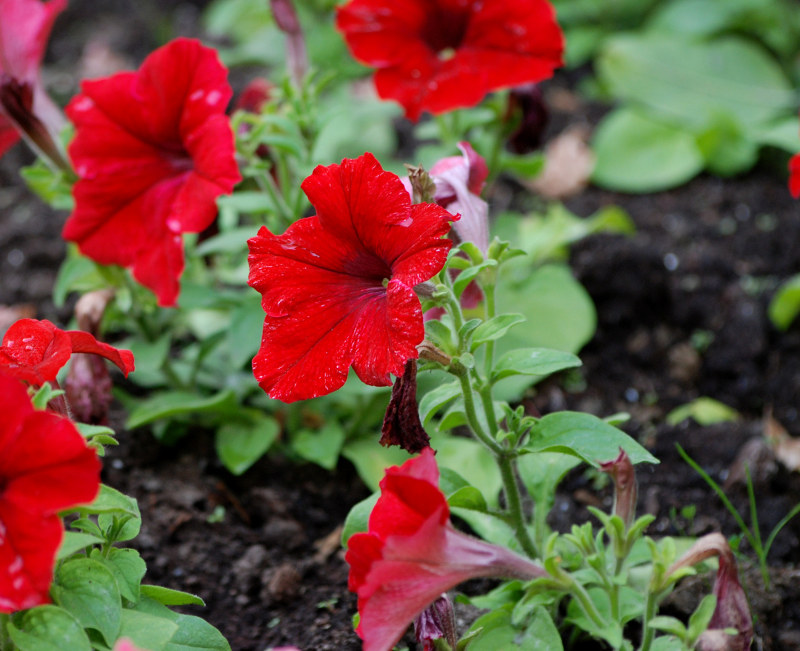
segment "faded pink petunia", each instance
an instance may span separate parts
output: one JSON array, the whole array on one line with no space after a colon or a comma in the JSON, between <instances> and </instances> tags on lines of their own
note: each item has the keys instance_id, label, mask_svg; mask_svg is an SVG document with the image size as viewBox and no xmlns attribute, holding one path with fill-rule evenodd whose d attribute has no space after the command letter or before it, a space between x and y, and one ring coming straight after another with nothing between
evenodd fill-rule
<instances>
[{"instance_id":1,"label":"faded pink petunia","mask_svg":"<svg viewBox=\"0 0 800 651\"><path fill-rule=\"evenodd\" d=\"M80 251L97 262L132 268L134 277L155 293L161 306L173 306L177 300L184 263L182 234L202 231L211 224L217 215L216 198L229 193L241 178L234 154L234 136L225 110L232 94L225 69L215 51L195 40L178 38L148 56L137 72L122 72L105 79L82 82L82 92L71 101L66 111L76 128L76 135L68 150L79 178L74 188L75 209L64 226L64 238L78 243Z\"/></svg>"},{"instance_id":2,"label":"faded pink petunia","mask_svg":"<svg viewBox=\"0 0 800 651\"><path fill-rule=\"evenodd\" d=\"M262 294L262 305L266 313L260 350L253 361L254 374L261 387L272 397L288 402L324 395L343 386L351 365L361 380L373 386L389 386L391 374L402 376L406 361L419 357L416 347L424 338L421 304L413 288L436 274L444 265L451 243L445 238L454 216L434 204L412 204L398 176L384 170L369 152L356 159L316 169L301 186L318 213L295 223L280 237L263 227L249 242L250 285Z\"/></svg>"},{"instance_id":3,"label":"faded pink petunia","mask_svg":"<svg viewBox=\"0 0 800 651\"><path fill-rule=\"evenodd\" d=\"M54 21L67 5L67 0L51 0L45 3L38 0L0 0L0 77L20 85L27 85L32 93L32 110L55 136L65 122L62 114L46 93L41 81L40 66ZM0 104L0 156L20 138L18 130L23 127L8 118Z\"/></svg>"},{"instance_id":4,"label":"faded pink petunia","mask_svg":"<svg viewBox=\"0 0 800 651\"><path fill-rule=\"evenodd\" d=\"M399 467L388 468L380 485L381 494L370 516L368 532L351 535L345 559L350 564L349 589L357 593L360 622L357 631L364 643L364 651L389 651L400 639L411 622L443 593L467 579L479 577L511 577L530 579L547 576L543 568L503 547L490 544L457 531L450 522L447 501L438 487L439 474L433 451L427 447L420 455L409 460Z\"/></svg>"}]
</instances>

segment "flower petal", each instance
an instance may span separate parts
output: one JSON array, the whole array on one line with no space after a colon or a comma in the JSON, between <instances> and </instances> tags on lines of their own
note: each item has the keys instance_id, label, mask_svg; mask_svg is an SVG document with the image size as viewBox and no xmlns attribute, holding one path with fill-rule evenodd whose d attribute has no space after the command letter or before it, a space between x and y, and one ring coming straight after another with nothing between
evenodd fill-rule
<instances>
[{"instance_id":1,"label":"flower petal","mask_svg":"<svg viewBox=\"0 0 800 651\"><path fill-rule=\"evenodd\" d=\"M58 372L68 361L72 351L69 337L47 320L20 319L9 327L0 346L0 366L4 371L36 386L55 380Z\"/></svg>"},{"instance_id":2,"label":"flower petal","mask_svg":"<svg viewBox=\"0 0 800 651\"><path fill-rule=\"evenodd\" d=\"M203 231L216 217L216 197L230 192L241 178L234 155L234 136L224 112L232 94L225 70L214 50L190 39L177 39L152 53L136 73L120 73L107 79L83 82L82 93L71 101L66 111L78 130L69 151L80 179L74 189L76 208L64 226L64 238L78 242L81 252L98 262L133 267L135 278L155 292L162 306L174 305L179 291L179 279L184 267L181 233Z\"/></svg>"}]
</instances>

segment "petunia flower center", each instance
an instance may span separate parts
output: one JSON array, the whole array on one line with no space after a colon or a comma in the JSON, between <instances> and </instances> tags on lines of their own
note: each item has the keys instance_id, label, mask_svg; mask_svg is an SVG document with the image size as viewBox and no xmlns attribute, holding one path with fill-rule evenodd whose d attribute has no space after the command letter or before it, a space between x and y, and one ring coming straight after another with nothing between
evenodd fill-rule
<instances>
[{"instance_id":1,"label":"petunia flower center","mask_svg":"<svg viewBox=\"0 0 800 651\"><path fill-rule=\"evenodd\" d=\"M190 171L194 169L194 162L190 155L184 150L173 150L169 151L165 151L163 157L175 171L178 174Z\"/></svg>"},{"instance_id":2,"label":"petunia flower center","mask_svg":"<svg viewBox=\"0 0 800 651\"><path fill-rule=\"evenodd\" d=\"M462 44L465 37L472 12L471 2L462 7L446 9L438 7L431 9L421 34L423 40L437 55L440 60L445 61L451 59Z\"/></svg>"}]
</instances>

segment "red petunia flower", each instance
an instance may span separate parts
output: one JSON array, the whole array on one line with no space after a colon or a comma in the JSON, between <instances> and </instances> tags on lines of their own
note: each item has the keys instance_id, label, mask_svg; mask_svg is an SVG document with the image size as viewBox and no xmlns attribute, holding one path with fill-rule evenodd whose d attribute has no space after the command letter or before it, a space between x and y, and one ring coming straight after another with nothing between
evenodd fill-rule
<instances>
[{"instance_id":1,"label":"red petunia flower","mask_svg":"<svg viewBox=\"0 0 800 651\"><path fill-rule=\"evenodd\" d=\"M19 84L29 84L33 94L33 110L38 117L53 133L57 133L64 124L64 117L43 89L39 70L52 26L57 16L66 6L67 0L51 0L45 3L38 0L0 0L0 77L5 75ZM18 125L11 121L0 106L0 157L11 146L19 140Z\"/></svg>"},{"instance_id":2,"label":"red petunia flower","mask_svg":"<svg viewBox=\"0 0 800 651\"><path fill-rule=\"evenodd\" d=\"M63 229L65 239L77 242L82 253L100 263L132 267L134 277L157 295L160 306L173 306L179 293L179 279L184 267L182 233L203 231L216 217L216 197L229 193L241 178L234 155L234 136L225 111L232 94L225 70L214 51L195 40L177 39L150 54L137 72L122 72L106 79L82 82L82 93L71 101L66 111L76 128L76 136L68 149L79 178L74 188L76 207Z\"/></svg>"},{"instance_id":3,"label":"red petunia flower","mask_svg":"<svg viewBox=\"0 0 800 651\"><path fill-rule=\"evenodd\" d=\"M789 166L790 175L789 184L790 192L794 198L800 198L800 154L797 154L790 159Z\"/></svg>"},{"instance_id":4,"label":"red petunia flower","mask_svg":"<svg viewBox=\"0 0 800 651\"><path fill-rule=\"evenodd\" d=\"M0 547L0 613L9 613L49 602L48 593L52 580L55 557L63 535L63 526L57 513L61 510L93 501L100 489L100 465L95 452L86 446L83 438L69 420L47 412L34 410L25 388L17 379L0 374L0 410L3 414L0 424Z\"/></svg>"},{"instance_id":5,"label":"red petunia flower","mask_svg":"<svg viewBox=\"0 0 800 651\"><path fill-rule=\"evenodd\" d=\"M438 114L457 108L475 106L489 91L547 79L562 62L564 40L552 7L546 0L352 0L337 10L336 22L356 60L377 68L374 84L381 98L395 100L403 106L409 119L417 121L422 111Z\"/></svg>"},{"instance_id":6,"label":"red petunia flower","mask_svg":"<svg viewBox=\"0 0 800 651\"><path fill-rule=\"evenodd\" d=\"M360 622L357 631L364 642L364 651L389 651L401 637L412 620L443 593L467 579L478 577L514 577L526 579L548 576L544 569L507 549L477 539L455 530L449 520L449 510L445 497L438 487L438 470L432 449L426 447L420 455L405 462L402 466L389 468L380 484L381 494L370 516L368 532L355 534L349 539L346 560L350 566L348 586L350 590L357 593Z\"/></svg>"},{"instance_id":7,"label":"red petunia flower","mask_svg":"<svg viewBox=\"0 0 800 651\"><path fill-rule=\"evenodd\" d=\"M266 313L261 347L253 361L254 374L262 388L272 397L288 402L327 394L344 385L351 364L362 381L373 386L389 386L391 373L401 377L407 360L418 358L416 347L424 338L421 306L413 288L436 274L444 265L451 243L443 238L455 217L434 204L413 204L397 175L384 171L370 153L326 167L319 166L301 185L318 214L295 222L283 235L275 236L265 226L249 241L250 285L262 294L262 305Z\"/></svg>"},{"instance_id":8,"label":"red petunia flower","mask_svg":"<svg viewBox=\"0 0 800 651\"><path fill-rule=\"evenodd\" d=\"M47 320L21 319L10 326L0 345L0 370L5 373L38 388L46 382L54 381L58 372L69 360L73 353L88 353L102 356L117 365L126 377L134 368L134 359L132 353L97 341L91 334L81 331L63 331Z\"/></svg>"}]
</instances>

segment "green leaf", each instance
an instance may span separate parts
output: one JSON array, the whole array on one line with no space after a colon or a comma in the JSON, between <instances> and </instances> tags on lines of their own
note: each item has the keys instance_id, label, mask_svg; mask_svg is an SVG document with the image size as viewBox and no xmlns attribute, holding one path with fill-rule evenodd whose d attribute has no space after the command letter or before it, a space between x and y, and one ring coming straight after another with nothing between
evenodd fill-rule
<instances>
[{"instance_id":1,"label":"green leaf","mask_svg":"<svg viewBox=\"0 0 800 651\"><path fill-rule=\"evenodd\" d=\"M694 641L707 629L715 611L717 603L716 595L710 594L704 597L696 609L689 618L688 633L690 640Z\"/></svg>"},{"instance_id":2,"label":"green leaf","mask_svg":"<svg viewBox=\"0 0 800 651\"><path fill-rule=\"evenodd\" d=\"M754 165L758 157L758 145L745 131L739 123L725 114L716 117L710 126L697 136L696 142L706 162L706 166L712 173L722 176L730 176L747 170Z\"/></svg>"},{"instance_id":3,"label":"green leaf","mask_svg":"<svg viewBox=\"0 0 800 651\"><path fill-rule=\"evenodd\" d=\"M603 119L594 134L593 147L596 157L592 180L602 187L623 192L653 192L677 186L689 180L704 168L705 161L693 135L687 131L655 120L638 109L622 108L612 112Z\"/></svg>"},{"instance_id":4,"label":"green leaf","mask_svg":"<svg viewBox=\"0 0 800 651\"><path fill-rule=\"evenodd\" d=\"M450 507L462 508L480 512L487 512L487 506L483 496L477 488L470 486L466 486L453 493L447 500Z\"/></svg>"},{"instance_id":5,"label":"green leaf","mask_svg":"<svg viewBox=\"0 0 800 651\"><path fill-rule=\"evenodd\" d=\"M793 115L765 125L761 125L757 132L753 136L758 144L772 146L781 149L789 153L793 154L800 151L800 123L797 116Z\"/></svg>"},{"instance_id":6,"label":"green leaf","mask_svg":"<svg viewBox=\"0 0 800 651\"><path fill-rule=\"evenodd\" d=\"M502 356L496 363L492 371L492 381L495 382L506 377L517 375L545 376L569 368L574 368L581 365L581 360L576 356L566 352L544 348L528 348L511 351Z\"/></svg>"},{"instance_id":7,"label":"green leaf","mask_svg":"<svg viewBox=\"0 0 800 651\"><path fill-rule=\"evenodd\" d=\"M121 623L121 604L120 593L114 576L102 563L86 558L80 558L63 563L57 570L51 592L54 602L69 612L86 628L97 630L103 637L107 645L111 646L119 634Z\"/></svg>"},{"instance_id":8,"label":"green leaf","mask_svg":"<svg viewBox=\"0 0 800 651\"><path fill-rule=\"evenodd\" d=\"M112 514L136 517L140 515L136 500L104 484L101 484L99 493L93 502L87 505L83 505L75 509L82 513L91 514Z\"/></svg>"},{"instance_id":9,"label":"green leaf","mask_svg":"<svg viewBox=\"0 0 800 651\"><path fill-rule=\"evenodd\" d=\"M91 651L92 647L82 625L75 617L65 610L53 605L43 605L15 614L8 624L8 630L11 640L19 651Z\"/></svg>"},{"instance_id":10,"label":"green leaf","mask_svg":"<svg viewBox=\"0 0 800 651\"><path fill-rule=\"evenodd\" d=\"M265 315L258 295L246 299L231 312L231 322L226 337L228 353L231 359L231 365L235 368L240 368L255 355L260 344Z\"/></svg>"},{"instance_id":11,"label":"green leaf","mask_svg":"<svg viewBox=\"0 0 800 651\"><path fill-rule=\"evenodd\" d=\"M130 639L137 647L151 651L162 651L178 629L178 625L170 619L130 609L123 609L121 627L119 637Z\"/></svg>"},{"instance_id":12,"label":"green leaf","mask_svg":"<svg viewBox=\"0 0 800 651\"><path fill-rule=\"evenodd\" d=\"M129 416L126 422L126 428L133 429L158 420L178 416L196 416L202 413L220 412L234 415L239 410L234 393L230 390L223 390L211 396L205 397L190 392L180 391L161 392L139 403Z\"/></svg>"},{"instance_id":13,"label":"green leaf","mask_svg":"<svg viewBox=\"0 0 800 651\"><path fill-rule=\"evenodd\" d=\"M57 210L73 210L74 202L72 194L72 184L63 170L51 168L43 159L39 158L31 165L20 169L20 174L32 191L38 195L47 203Z\"/></svg>"},{"instance_id":14,"label":"green leaf","mask_svg":"<svg viewBox=\"0 0 800 651\"><path fill-rule=\"evenodd\" d=\"M796 275L781 285L769 304L768 313L770 320L776 328L783 331L787 330L800 312L800 275Z\"/></svg>"},{"instance_id":15,"label":"green leaf","mask_svg":"<svg viewBox=\"0 0 800 651\"><path fill-rule=\"evenodd\" d=\"M105 557L97 548L92 551L91 558L101 563L111 572L115 579L121 596L133 603L138 602L140 591L140 583L146 572L146 565L136 550L128 548L124 549L112 548Z\"/></svg>"},{"instance_id":16,"label":"green leaf","mask_svg":"<svg viewBox=\"0 0 800 651\"><path fill-rule=\"evenodd\" d=\"M506 265L507 271L518 273L522 278L505 278L498 284L497 295L498 311L520 310L527 320L524 328L516 328L496 342L496 354L500 356L514 349L540 347L575 353L592 337L596 326L596 315L593 303L585 289L576 281L568 265L556 264L546 265L533 270L528 265L513 261ZM498 388L496 395L500 398L511 401L519 398L525 390L535 380L535 376L519 376L506 379Z\"/></svg>"},{"instance_id":17,"label":"green leaf","mask_svg":"<svg viewBox=\"0 0 800 651\"><path fill-rule=\"evenodd\" d=\"M509 313L505 314L501 314L481 324L473 331L472 338L472 350L474 350L481 344L501 338L515 325L525 322L526 318L524 315L516 313Z\"/></svg>"},{"instance_id":18,"label":"green leaf","mask_svg":"<svg viewBox=\"0 0 800 651\"><path fill-rule=\"evenodd\" d=\"M177 615L174 621L178 625L178 629L164 648L164 651L230 651L230 645L216 628L201 618L187 615Z\"/></svg>"},{"instance_id":19,"label":"green leaf","mask_svg":"<svg viewBox=\"0 0 800 651\"><path fill-rule=\"evenodd\" d=\"M254 422L232 422L222 425L217 431L215 437L215 446L219 458L228 470L235 475L240 475L253 465L272 445L280 433L280 426L276 420L269 416L259 415Z\"/></svg>"},{"instance_id":20,"label":"green leaf","mask_svg":"<svg viewBox=\"0 0 800 651\"><path fill-rule=\"evenodd\" d=\"M658 616L651 619L649 623L650 627L676 636L680 638L685 639L687 632L685 625L681 621L676 618L668 616Z\"/></svg>"},{"instance_id":21,"label":"green leaf","mask_svg":"<svg viewBox=\"0 0 800 651\"><path fill-rule=\"evenodd\" d=\"M70 254L59 269L53 289L53 301L56 307L63 307L69 293L73 291L84 291L104 287L105 283L94 262L76 252Z\"/></svg>"},{"instance_id":22,"label":"green leaf","mask_svg":"<svg viewBox=\"0 0 800 651\"><path fill-rule=\"evenodd\" d=\"M156 601L161 604L168 606L195 605L205 606L203 599L193 594L160 586L152 585L140 585L140 594Z\"/></svg>"},{"instance_id":23,"label":"green leaf","mask_svg":"<svg viewBox=\"0 0 800 651\"><path fill-rule=\"evenodd\" d=\"M334 420L328 420L319 430L315 431L304 429L290 435L290 446L292 450L305 460L315 463L328 470L335 468L345 439L345 433L342 427Z\"/></svg>"},{"instance_id":24,"label":"green leaf","mask_svg":"<svg viewBox=\"0 0 800 651\"><path fill-rule=\"evenodd\" d=\"M194 253L199 256L203 256L216 253L247 252L247 240L255 236L258 229L252 226L235 228L219 234L204 241L197 246ZM264 203L264 194L260 193L252 193L257 200L262 204ZM225 199L230 199L230 197L220 197L220 200ZM241 203L236 206L241 210L242 208ZM253 209L247 212L255 212Z\"/></svg>"},{"instance_id":25,"label":"green leaf","mask_svg":"<svg viewBox=\"0 0 800 651\"><path fill-rule=\"evenodd\" d=\"M93 425L85 423L74 423L80 434L86 439L88 439L97 436L106 435L110 437L115 437L115 431L109 427L98 425Z\"/></svg>"},{"instance_id":26,"label":"green leaf","mask_svg":"<svg viewBox=\"0 0 800 651\"><path fill-rule=\"evenodd\" d=\"M407 452L396 446L384 447L377 444L376 440L363 438L350 441L342 448L341 454L354 465L359 476L372 491L378 491L380 479L383 479L385 469L391 466L400 465L411 457Z\"/></svg>"},{"instance_id":27,"label":"green leaf","mask_svg":"<svg viewBox=\"0 0 800 651\"><path fill-rule=\"evenodd\" d=\"M484 270L488 268L497 266L497 261L490 259L461 271L453 282L453 290L456 297L460 299L467 286Z\"/></svg>"},{"instance_id":28,"label":"green leaf","mask_svg":"<svg viewBox=\"0 0 800 651\"><path fill-rule=\"evenodd\" d=\"M439 385L434 389L426 393L421 399L419 403L420 418L424 427L428 424L438 411L457 397L461 395L461 384L457 381Z\"/></svg>"},{"instance_id":29,"label":"green leaf","mask_svg":"<svg viewBox=\"0 0 800 651\"><path fill-rule=\"evenodd\" d=\"M699 397L691 402L673 409L666 417L666 422L670 425L674 426L689 418L694 419L699 425L706 426L723 422L731 422L738 419L738 412L734 409L716 400L706 397Z\"/></svg>"},{"instance_id":30,"label":"green leaf","mask_svg":"<svg viewBox=\"0 0 800 651\"><path fill-rule=\"evenodd\" d=\"M487 453L483 445L474 440L442 434L434 434L431 438L431 445L437 452L437 461L440 469L450 469L465 477L469 477L469 485L474 486L483 496L486 503L492 506L496 505L502 482L499 469L493 457Z\"/></svg>"},{"instance_id":31,"label":"green leaf","mask_svg":"<svg viewBox=\"0 0 800 651\"><path fill-rule=\"evenodd\" d=\"M596 62L598 74L602 82L616 98L634 102L647 107L653 114L697 130L706 129L719 115L726 114L745 127L765 122L784 113L794 112L795 99L790 85L777 62L755 43L738 37L724 37L704 42L696 42L673 34L620 35L608 41Z\"/></svg>"},{"instance_id":32,"label":"green leaf","mask_svg":"<svg viewBox=\"0 0 800 651\"><path fill-rule=\"evenodd\" d=\"M356 533L365 532L368 530L368 523L370 515L377 501L380 496L380 492L374 492L373 494L353 506L346 517L343 527L341 540L343 547L347 548L348 542L351 536Z\"/></svg>"},{"instance_id":33,"label":"green leaf","mask_svg":"<svg viewBox=\"0 0 800 651\"><path fill-rule=\"evenodd\" d=\"M525 449L530 452L553 451L574 455L596 468L603 462L615 459L618 455L620 446L624 449L634 464L643 462L658 463L658 460L630 436L593 415L577 412L564 411L547 414L532 428L529 442Z\"/></svg>"},{"instance_id":34,"label":"green leaf","mask_svg":"<svg viewBox=\"0 0 800 651\"><path fill-rule=\"evenodd\" d=\"M86 533L66 530L58 551L57 558L59 560L65 559L75 553L95 544L100 544L104 542L102 538Z\"/></svg>"}]
</instances>

